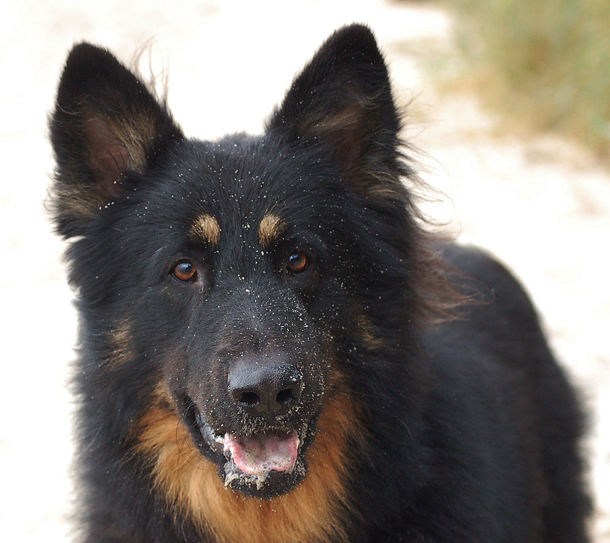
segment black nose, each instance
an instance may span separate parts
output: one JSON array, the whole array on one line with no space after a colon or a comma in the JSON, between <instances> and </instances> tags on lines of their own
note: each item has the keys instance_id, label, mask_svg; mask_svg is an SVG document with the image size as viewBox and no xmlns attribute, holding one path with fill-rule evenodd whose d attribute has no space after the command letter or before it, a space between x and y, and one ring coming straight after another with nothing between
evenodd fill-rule
<instances>
[{"instance_id":1,"label":"black nose","mask_svg":"<svg viewBox=\"0 0 610 543\"><path fill-rule=\"evenodd\" d=\"M228 391L234 402L249 414L255 416L278 416L286 413L299 402L304 385L302 375L298 369L287 363L282 356L260 357L241 357L232 363L228 376Z\"/></svg>"}]
</instances>

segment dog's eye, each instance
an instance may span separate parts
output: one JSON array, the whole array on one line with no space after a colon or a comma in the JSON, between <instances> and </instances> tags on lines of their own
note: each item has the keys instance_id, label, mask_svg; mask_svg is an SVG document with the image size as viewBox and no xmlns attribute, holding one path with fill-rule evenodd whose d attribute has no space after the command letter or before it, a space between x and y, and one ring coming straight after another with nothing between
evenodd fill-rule
<instances>
[{"instance_id":1,"label":"dog's eye","mask_svg":"<svg viewBox=\"0 0 610 543\"><path fill-rule=\"evenodd\" d=\"M171 272L172 275L181 281L195 281L197 278L197 270L193 263L187 260L184 260L177 263L173 268Z\"/></svg>"},{"instance_id":2,"label":"dog's eye","mask_svg":"<svg viewBox=\"0 0 610 543\"><path fill-rule=\"evenodd\" d=\"M300 251L294 251L288 256L287 263L287 269L292 273L298 273L302 272L306 270L309 264L309 258L304 252Z\"/></svg>"}]
</instances>

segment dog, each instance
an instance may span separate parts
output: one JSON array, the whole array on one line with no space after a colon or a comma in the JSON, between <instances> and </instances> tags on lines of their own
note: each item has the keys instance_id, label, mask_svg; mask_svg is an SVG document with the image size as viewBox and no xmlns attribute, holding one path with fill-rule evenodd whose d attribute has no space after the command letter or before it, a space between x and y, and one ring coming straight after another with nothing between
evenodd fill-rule
<instances>
[{"instance_id":1,"label":"dog","mask_svg":"<svg viewBox=\"0 0 610 543\"><path fill-rule=\"evenodd\" d=\"M352 24L332 34L296 78L259 137L236 133L212 142L186 138L163 101L107 50L82 42L72 48L62 73L49 131L57 164L50 199L56 231L68 241L69 280L76 293L81 332L73 386L77 401L79 540L89 543L260 543L382 542L585 543L590 502L582 479L583 463L578 444L586 423L576 395L550 351L529 297L504 266L482 251L443 241L422 223L411 188L418 180L408 148L400 139L401 119L392 96L387 67L369 28Z\"/></svg>"}]
</instances>

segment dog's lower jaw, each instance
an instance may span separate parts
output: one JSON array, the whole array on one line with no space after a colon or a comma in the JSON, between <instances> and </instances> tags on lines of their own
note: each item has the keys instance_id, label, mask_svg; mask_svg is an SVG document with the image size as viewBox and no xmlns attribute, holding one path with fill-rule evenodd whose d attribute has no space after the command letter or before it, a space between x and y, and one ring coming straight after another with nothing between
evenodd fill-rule
<instances>
[{"instance_id":1,"label":"dog's lower jaw","mask_svg":"<svg viewBox=\"0 0 610 543\"><path fill-rule=\"evenodd\" d=\"M259 474L247 474L240 470L236 465L233 459L228 459L219 470L219 476L224 479L224 486L232 490L239 492L245 496L253 498L266 499L271 499L289 493L304 480L307 474L307 469L305 460L303 456L298 456L293 467L290 471L282 472L272 470Z\"/></svg>"}]
</instances>

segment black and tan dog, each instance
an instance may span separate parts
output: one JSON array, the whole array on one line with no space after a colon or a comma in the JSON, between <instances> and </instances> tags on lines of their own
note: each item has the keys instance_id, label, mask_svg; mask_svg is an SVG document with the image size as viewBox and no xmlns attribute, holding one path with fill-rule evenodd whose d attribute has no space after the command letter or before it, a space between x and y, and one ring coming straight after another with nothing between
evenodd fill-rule
<instances>
[{"instance_id":1,"label":"black and tan dog","mask_svg":"<svg viewBox=\"0 0 610 543\"><path fill-rule=\"evenodd\" d=\"M398 137L400 125L383 59L369 30L354 24L333 34L293 83L281 106L273 113L262 136L232 135L214 142L186 139L168 112L139 79L105 50L83 43L72 49L63 73L50 125L57 166L51 199L57 231L71 242L67 254L80 315L80 352L74 381L78 399L81 541L139 543L205 542L232 543L398 542L583 543L589 503L580 481L582 468L577 448L583 421L573 393L549 351L530 302L515 280L497 262L475 250L440 244L424 230L406 183L417 181Z\"/></svg>"}]
</instances>

